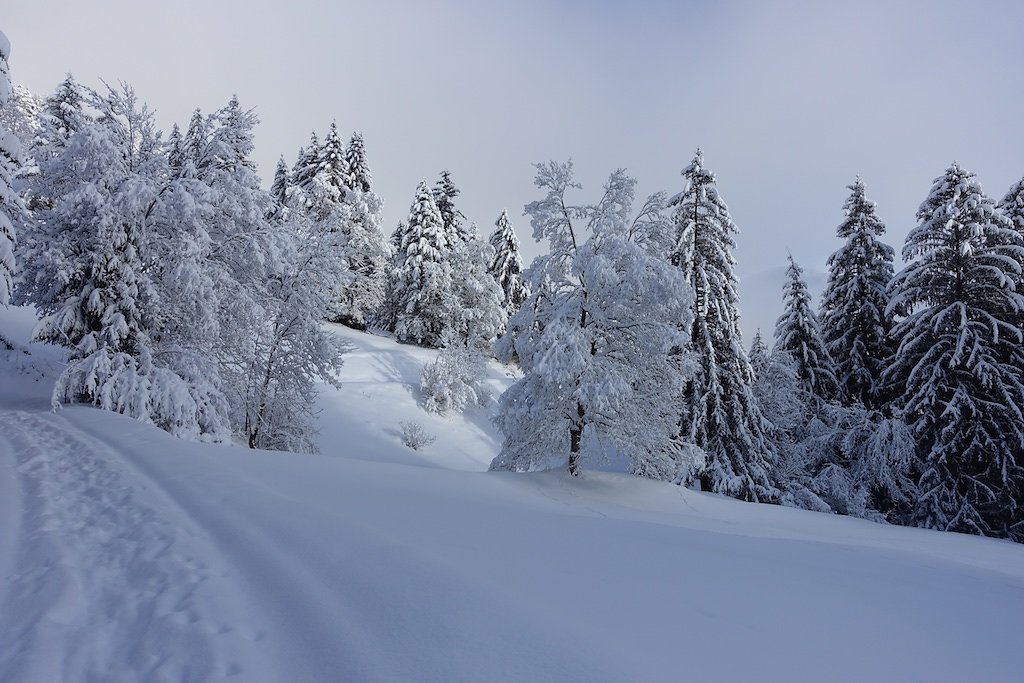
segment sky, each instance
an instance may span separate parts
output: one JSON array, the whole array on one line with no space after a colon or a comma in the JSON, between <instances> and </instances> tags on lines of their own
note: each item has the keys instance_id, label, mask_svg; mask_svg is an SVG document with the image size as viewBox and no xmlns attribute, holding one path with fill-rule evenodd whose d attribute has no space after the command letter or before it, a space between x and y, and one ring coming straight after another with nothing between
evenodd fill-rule
<instances>
[{"instance_id":1,"label":"sky","mask_svg":"<svg viewBox=\"0 0 1024 683\"><path fill-rule=\"evenodd\" d=\"M638 179L640 193L682 190L681 172L699 145L737 224L742 325L748 342L756 327L769 332L781 310L781 283L788 253L804 266L813 292L823 287L827 257L841 245L835 236L848 186L859 173L889 230L888 240L898 251L932 182L954 159L977 174L988 194L998 199L1024 172L1024 40L1024 2L720 2L576 0L496 2L484 0L273 1L34 0L7 4L0 25L12 42L12 78L41 96L51 93L67 71L86 84L130 82L155 111L161 127L186 123L194 107L210 112L236 95L259 115L255 159L267 185L279 155L291 163L314 129L322 135L333 120L345 135L362 131L377 192L385 198L385 232L407 215L416 185L448 168L462 193L457 206L487 234L503 208L508 208L528 258L540 253L521 207L540 196L533 184L533 162L573 159L582 186L577 202L595 201L610 171L624 166Z\"/></svg>"}]
</instances>

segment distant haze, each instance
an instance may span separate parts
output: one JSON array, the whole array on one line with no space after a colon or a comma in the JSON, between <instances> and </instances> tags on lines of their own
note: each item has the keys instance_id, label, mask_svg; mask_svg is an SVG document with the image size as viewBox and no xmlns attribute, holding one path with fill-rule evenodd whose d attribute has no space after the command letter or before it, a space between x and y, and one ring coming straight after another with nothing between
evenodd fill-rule
<instances>
[{"instance_id":1,"label":"distant haze","mask_svg":"<svg viewBox=\"0 0 1024 683\"><path fill-rule=\"evenodd\" d=\"M744 331L773 329L787 249L806 268L815 292L823 285L826 258L839 245L834 235L849 182L861 174L898 251L932 180L954 159L977 173L989 194L998 198L1024 173L1024 39L1024 2L860 2L856 3L684 2L450 2L281 2L251 1L155 3L101 0L86 2L7 2L0 27L12 41L12 78L42 96L50 93L68 70L86 85L127 80L156 111L161 126L187 121L193 107L212 112L235 94L259 114L256 159L266 184L281 153L291 163L313 128L322 134L334 119L344 133L363 131L377 191L385 197L385 232L406 215L417 182L448 168L462 191L458 206L486 235L503 207L508 207L528 256L539 254L521 207L536 196L532 162L573 157L584 189L579 201L592 200L611 169L626 166L640 181L641 192L681 189L680 171L700 146L741 231L738 247Z\"/></svg>"}]
</instances>

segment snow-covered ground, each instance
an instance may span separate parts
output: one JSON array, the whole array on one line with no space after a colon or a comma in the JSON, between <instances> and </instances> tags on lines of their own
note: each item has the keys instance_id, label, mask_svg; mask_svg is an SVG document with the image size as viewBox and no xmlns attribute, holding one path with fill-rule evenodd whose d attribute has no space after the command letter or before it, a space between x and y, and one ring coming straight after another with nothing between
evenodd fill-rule
<instances>
[{"instance_id":1,"label":"snow-covered ground","mask_svg":"<svg viewBox=\"0 0 1024 683\"><path fill-rule=\"evenodd\" d=\"M186 443L127 418L80 406L52 413L46 407L47 382L7 356L0 367L0 681L568 681L1020 681L1019 638L1024 629L1024 547L1004 542L904 528L737 501L610 473L589 473L576 481L559 472L524 475L485 473L498 441L483 412L467 418L429 416L419 408L418 373L431 352L340 329L353 343L341 391L323 390L322 455L301 455ZM398 422L415 419L438 437L434 445L416 454L399 444ZM496 364L492 381L497 389L509 380ZM0 313L6 332L19 311Z\"/></svg>"}]
</instances>

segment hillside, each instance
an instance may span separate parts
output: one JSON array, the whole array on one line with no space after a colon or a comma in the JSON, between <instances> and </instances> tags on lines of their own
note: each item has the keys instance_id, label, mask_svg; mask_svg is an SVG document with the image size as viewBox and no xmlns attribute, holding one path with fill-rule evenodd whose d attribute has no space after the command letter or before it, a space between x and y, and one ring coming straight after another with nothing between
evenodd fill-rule
<instances>
[{"instance_id":1,"label":"hillside","mask_svg":"<svg viewBox=\"0 0 1024 683\"><path fill-rule=\"evenodd\" d=\"M0 681L581 681L913 681L1020 680L1017 637L1024 629L1024 548L1007 542L876 524L859 520L742 502L613 473L588 472L576 481L557 471L524 475L484 472L498 445L484 409L466 418L429 416L419 408L418 375L433 352L338 328L352 344L340 390L322 389L320 455L250 451L245 448L187 443L124 417L79 406L50 413L45 404L46 384L23 359L3 359L0 411ZM420 421L438 440L419 453L400 445L398 422ZM4 324L27 331L28 322L20 311L7 311ZM490 380L497 392L510 378L496 364ZM32 350L46 364L48 349Z\"/></svg>"}]
</instances>

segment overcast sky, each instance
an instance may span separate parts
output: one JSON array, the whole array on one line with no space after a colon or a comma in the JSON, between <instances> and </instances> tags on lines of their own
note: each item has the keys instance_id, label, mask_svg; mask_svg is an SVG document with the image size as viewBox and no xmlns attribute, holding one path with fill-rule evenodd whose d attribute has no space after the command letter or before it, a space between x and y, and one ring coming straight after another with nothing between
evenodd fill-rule
<instances>
[{"instance_id":1,"label":"overcast sky","mask_svg":"<svg viewBox=\"0 0 1024 683\"><path fill-rule=\"evenodd\" d=\"M260 1L35 0L6 3L0 26L12 41L11 76L38 94L49 94L68 71L88 85L121 79L134 85L167 129L175 121L186 123L192 109L214 110L235 94L259 114L256 159L267 183L280 154L291 163L313 128L322 133L334 119L344 133L363 131L377 191L385 198L385 231L407 214L416 184L448 167L461 190L460 209L487 234L501 209L507 206L529 256L538 253L521 207L535 197L532 162L573 157L584 188L579 201L594 199L609 171L624 166L639 179L641 192L681 189L680 171L700 146L739 227L738 251L744 331L771 330L780 311L781 281L787 250L805 267L816 291L822 285L825 260L839 245L834 235L849 182L861 174L898 251L933 180L954 159L978 174L987 193L998 198L1024 173L1024 2L793 2L429 1Z\"/></svg>"}]
</instances>

